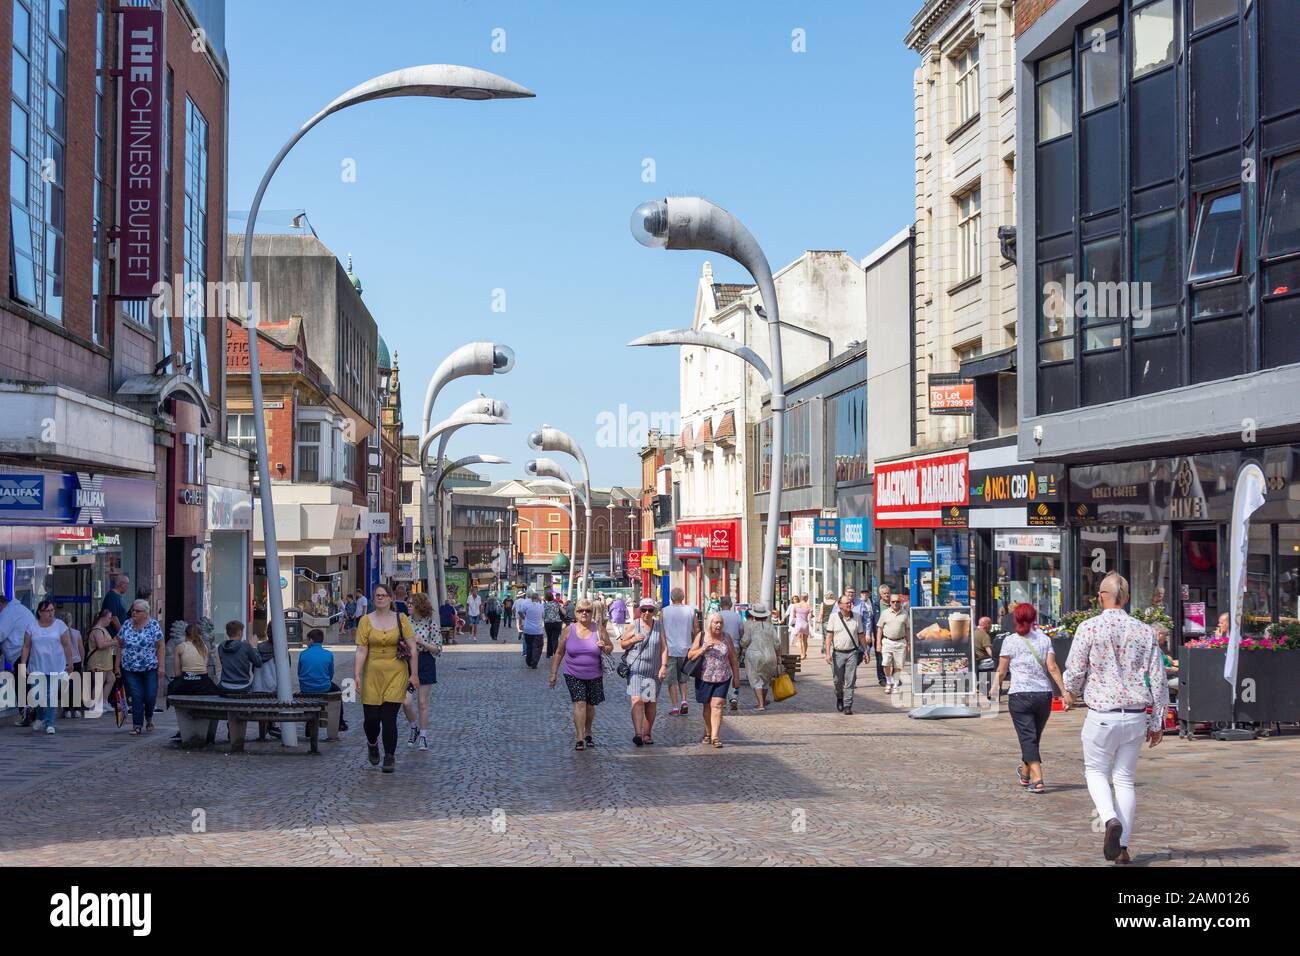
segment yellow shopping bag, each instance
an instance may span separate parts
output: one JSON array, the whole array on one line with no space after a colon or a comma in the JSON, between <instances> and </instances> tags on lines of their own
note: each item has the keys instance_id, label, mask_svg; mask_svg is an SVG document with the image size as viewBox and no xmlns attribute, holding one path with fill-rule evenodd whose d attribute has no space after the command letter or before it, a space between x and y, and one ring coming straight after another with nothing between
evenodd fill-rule
<instances>
[{"instance_id":1,"label":"yellow shopping bag","mask_svg":"<svg viewBox=\"0 0 1300 956\"><path fill-rule=\"evenodd\" d=\"M772 681L772 691L774 700L780 702L796 695L796 689L790 674L783 672Z\"/></svg>"}]
</instances>

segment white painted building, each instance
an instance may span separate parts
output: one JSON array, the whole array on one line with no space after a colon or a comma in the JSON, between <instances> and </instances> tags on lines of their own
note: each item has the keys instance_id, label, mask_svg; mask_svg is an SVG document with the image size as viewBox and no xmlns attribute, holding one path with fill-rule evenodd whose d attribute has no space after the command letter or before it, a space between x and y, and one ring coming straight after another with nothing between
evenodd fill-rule
<instances>
[{"instance_id":1,"label":"white painted building","mask_svg":"<svg viewBox=\"0 0 1300 956\"><path fill-rule=\"evenodd\" d=\"M751 590L757 591L761 571L762 519L750 512L756 483L751 427L759 421L767 384L740 359L718 350L683 346L680 356L680 402L681 426L673 472L679 510L675 517L675 542L672 583L686 589L688 603L702 608L714 592L748 602ZM853 341L865 339L865 280L862 265L842 251L808 251L773 276L780 308L784 373L787 381L827 361ZM692 328L732 337L770 362L769 326L755 311L763 302L753 285L714 282L711 263L705 263L697 288Z\"/></svg>"}]
</instances>

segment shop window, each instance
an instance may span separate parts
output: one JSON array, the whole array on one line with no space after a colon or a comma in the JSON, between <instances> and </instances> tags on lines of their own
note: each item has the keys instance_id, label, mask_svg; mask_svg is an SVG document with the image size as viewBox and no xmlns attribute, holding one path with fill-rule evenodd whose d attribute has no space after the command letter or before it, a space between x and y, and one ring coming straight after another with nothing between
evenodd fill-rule
<instances>
[{"instance_id":1,"label":"shop window","mask_svg":"<svg viewBox=\"0 0 1300 956\"><path fill-rule=\"evenodd\" d=\"M1277 614L1279 621L1295 622L1300 619L1300 524L1282 524L1277 526L1278 538L1275 556L1278 580L1278 605Z\"/></svg>"},{"instance_id":2,"label":"shop window","mask_svg":"<svg viewBox=\"0 0 1300 956\"><path fill-rule=\"evenodd\" d=\"M1216 280L1238 275L1240 271L1242 243L1242 205L1240 190L1202 197L1192 248L1189 282L1194 283Z\"/></svg>"},{"instance_id":3,"label":"shop window","mask_svg":"<svg viewBox=\"0 0 1300 956\"><path fill-rule=\"evenodd\" d=\"M1175 29L1175 9L1173 0L1157 0L1132 12L1132 24L1130 33L1132 50L1132 77L1136 79L1174 63L1176 52Z\"/></svg>"},{"instance_id":4,"label":"shop window","mask_svg":"<svg viewBox=\"0 0 1300 956\"><path fill-rule=\"evenodd\" d=\"M1037 117L1038 121L1037 142L1041 144L1071 133L1073 128L1073 92L1072 53L1068 50L1040 61L1038 68L1039 81Z\"/></svg>"},{"instance_id":5,"label":"shop window","mask_svg":"<svg viewBox=\"0 0 1300 956\"><path fill-rule=\"evenodd\" d=\"M1195 158L1241 146L1241 54L1238 29L1227 29L1193 40L1189 50L1189 66L1191 141L1191 153Z\"/></svg>"},{"instance_id":6,"label":"shop window","mask_svg":"<svg viewBox=\"0 0 1300 956\"><path fill-rule=\"evenodd\" d=\"M1054 540L1059 553L1033 553L999 550L995 552L994 562L996 570L997 590L995 597L996 620L1001 623L1010 615L1012 609L1019 603L1030 603L1037 610L1040 626L1047 626L1060 620L1062 609L1062 592L1061 560L1059 552L1059 534L1052 533L1046 536Z\"/></svg>"},{"instance_id":7,"label":"shop window","mask_svg":"<svg viewBox=\"0 0 1300 956\"><path fill-rule=\"evenodd\" d=\"M1261 635L1273 620L1272 580L1273 550L1271 526L1251 524L1249 531L1247 562L1247 584L1243 600L1242 635Z\"/></svg>"},{"instance_id":8,"label":"shop window","mask_svg":"<svg viewBox=\"0 0 1300 956\"><path fill-rule=\"evenodd\" d=\"M1193 31L1199 30L1232 16L1238 13L1239 0L1192 0L1192 27Z\"/></svg>"},{"instance_id":9,"label":"shop window","mask_svg":"<svg viewBox=\"0 0 1300 956\"><path fill-rule=\"evenodd\" d=\"M1119 544L1119 533L1117 527L1085 526L1078 529L1078 559L1080 578L1078 597L1080 607L1086 607L1097 598L1102 579L1111 571L1118 570Z\"/></svg>"},{"instance_id":10,"label":"shop window","mask_svg":"<svg viewBox=\"0 0 1300 956\"><path fill-rule=\"evenodd\" d=\"M879 536L881 551L883 576L881 582L890 586L892 592L907 595L910 585L910 556L913 545L912 531L895 529L884 529Z\"/></svg>"},{"instance_id":11,"label":"shop window","mask_svg":"<svg viewBox=\"0 0 1300 956\"><path fill-rule=\"evenodd\" d=\"M1171 564L1170 531L1168 526L1153 527L1125 527L1123 537L1124 573L1130 584L1130 609L1134 611L1151 607L1161 607L1168 613L1172 607L1169 593Z\"/></svg>"}]
</instances>

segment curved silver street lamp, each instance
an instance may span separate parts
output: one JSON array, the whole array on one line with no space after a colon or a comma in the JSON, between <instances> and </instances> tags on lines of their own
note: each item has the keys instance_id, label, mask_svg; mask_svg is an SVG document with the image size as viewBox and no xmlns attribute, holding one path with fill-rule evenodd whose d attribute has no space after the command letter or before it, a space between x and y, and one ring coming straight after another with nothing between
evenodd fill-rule
<instances>
[{"instance_id":1,"label":"curved silver street lamp","mask_svg":"<svg viewBox=\"0 0 1300 956\"><path fill-rule=\"evenodd\" d=\"M768 323L771 358L771 369L752 351L722 336L710 341L696 340L679 343L638 340L632 344L658 345L692 344L723 349L739 356L760 371L768 381L771 395L773 455L769 508L759 600L772 606L783 473L785 398L778 304L770 265L760 246L746 228L726 210L699 197L670 197L644 203L634 210L630 224L633 235L642 245L653 248L708 250L727 256L745 267L755 281L766 310L758 313ZM691 331L692 338L710 334Z\"/></svg>"},{"instance_id":2,"label":"curved silver street lamp","mask_svg":"<svg viewBox=\"0 0 1300 956\"><path fill-rule=\"evenodd\" d=\"M530 434L528 438L528 445L535 450L565 453L579 462L583 474L584 500L590 502L590 481L588 464L585 455L574 439L566 433L544 424L541 429ZM584 549L581 590L580 594L585 596L587 592L587 566L591 528L591 509L587 506L585 518L585 537L589 544Z\"/></svg>"},{"instance_id":3,"label":"curved silver street lamp","mask_svg":"<svg viewBox=\"0 0 1300 956\"><path fill-rule=\"evenodd\" d=\"M423 497L427 499L431 492L431 482L424 450L432 422L432 413L437 397L445 385L456 379L467 376L486 376L508 373L515 366L515 352L508 346L497 342L470 342L455 350L442 361L431 377L426 390L423 410L420 461ZM427 510L421 505L422 530L426 541L426 564L430 591L441 600L437 579L441 577L442 569L432 564L434 549L430 541L432 530L427 522ZM435 465L440 466L445 448L445 440L439 449ZM438 538L437 546L440 550L441 542ZM484 414L495 414L488 409Z\"/></svg>"},{"instance_id":4,"label":"curved silver street lamp","mask_svg":"<svg viewBox=\"0 0 1300 956\"><path fill-rule=\"evenodd\" d=\"M253 288L253 237L259 208L273 175L295 144L322 119L345 108L376 99L404 96L422 96L473 100L527 98L535 94L510 80L485 71L454 65L436 64L405 68L373 78L343 93L299 128L277 154L262 177L249 212L244 239L244 279L246 286L246 315L253 410L268 587L268 620L277 668L277 699L282 702L292 701L293 688L285 629L282 591L271 584L278 581L280 572L264 417L264 407L258 348L256 307ZM282 743L286 746L297 746L297 726L289 722L282 727Z\"/></svg>"},{"instance_id":5,"label":"curved silver street lamp","mask_svg":"<svg viewBox=\"0 0 1300 956\"><path fill-rule=\"evenodd\" d=\"M422 495L421 506L424 514L425 526L430 527L427 517L427 507L431 504L435 506L435 519L432 525L432 541L426 539L425 548L431 588L440 605L444 597L440 563L442 559L441 534L442 527L440 498L437 493L443 478L442 470L438 469L433 484L433 493ZM441 438L440 450L445 449L446 441L457 430L472 425L500 425L509 424L508 417L484 413L457 413L439 423L429 430L421 440L418 461L427 481L427 449L434 439ZM461 407L480 407L498 405L504 408L503 404L490 399L476 399Z\"/></svg>"},{"instance_id":6,"label":"curved silver street lamp","mask_svg":"<svg viewBox=\"0 0 1300 956\"><path fill-rule=\"evenodd\" d=\"M567 511L570 521L571 562L576 561L577 555L576 522L576 511L575 494L583 499L584 507L590 510L589 503L582 490L573 483L564 469L551 458L539 458L529 461L525 466L527 473L536 477L550 478L565 487L570 499L570 507ZM575 576L571 567L566 598L572 598Z\"/></svg>"}]
</instances>

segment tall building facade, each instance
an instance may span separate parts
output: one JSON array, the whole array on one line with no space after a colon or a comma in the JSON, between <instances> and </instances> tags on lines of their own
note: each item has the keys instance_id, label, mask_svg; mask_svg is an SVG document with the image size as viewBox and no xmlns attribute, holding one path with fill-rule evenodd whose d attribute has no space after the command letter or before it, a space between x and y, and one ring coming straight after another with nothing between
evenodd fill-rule
<instances>
[{"instance_id":1,"label":"tall building facade","mask_svg":"<svg viewBox=\"0 0 1300 956\"><path fill-rule=\"evenodd\" d=\"M1265 501L1249 523L1244 633L1257 634L1274 621L1300 619L1300 407L1295 400L1300 376L1300 95L1293 64L1300 39L1300 7L1287 0L1041 0L1021 6L1015 55L1018 84L1032 103L1016 122L1022 165L1019 216L1020 310L1026 325L1019 346L1019 458L1062 470L1068 519L1055 533L1066 605L1080 606L1096 593L1099 574L1117 568L1131 580L1133 606L1160 606L1172 616L1176 641L1199 635L1228 609L1230 518L1239 475L1244 465L1258 465L1265 477Z\"/></svg>"},{"instance_id":2,"label":"tall building facade","mask_svg":"<svg viewBox=\"0 0 1300 956\"><path fill-rule=\"evenodd\" d=\"M0 119L8 228L0 231L0 258L7 276L0 297L0 528L0 587L28 604L48 594L83 627L116 573L131 576L131 594L147 595L164 624L206 616L247 618L247 597L237 584L247 574L250 524L248 457L224 443L223 309L229 64L224 47L224 4L216 0L164 0L113 5L106 0L16 0L0 8L0 80L10 107ZM120 94L126 54L151 83L149 132L143 140L118 136L126 106ZM152 218L146 242L139 239L136 223L119 213L120 200L141 176ZM122 34L122 12L144 9L158 18L128 44ZM137 147L149 154L149 173L130 173ZM137 272L147 280L144 291L122 283Z\"/></svg>"}]
</instances>

